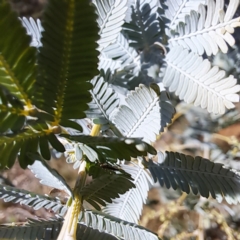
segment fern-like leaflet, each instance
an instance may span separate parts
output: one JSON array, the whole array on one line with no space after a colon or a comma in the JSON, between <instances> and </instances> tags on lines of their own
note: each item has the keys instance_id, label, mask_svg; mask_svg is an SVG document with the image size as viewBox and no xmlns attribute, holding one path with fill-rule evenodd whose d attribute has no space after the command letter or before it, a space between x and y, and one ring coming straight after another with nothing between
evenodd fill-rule
<instances>
[{"instance_id":1,"label":"fern-like leaflet","mask_svg":"<svg viewBox=\"0 0 240 240\"><path fill-rule=\"evenodd\" d=\"M239 192L240 186L239 184L240 180L240 176L238 172L227 168L223 165L219 163L214 163L208 160L201 157L197 157L193 158L192 156L186 155L179 153L170 152L166 152L166 155L159 153L158 156L158 163L156 163L151 160L145 163L148 167L156 183L157 179L161 185L164 185L168 188L172 187L174 190L178 187L183 191L189 193L191 189L194 194L200 193L203 197L209 198L209 194L220 202L222 201L224 196L228 204L236 204L240 202L240 197Z\"/></svg>"},{"instance_id":2,"label":"fern-like leaflet","mask_svg":"<svg viewBox=\"0 0 240 240\"><path fill-rule=\"evenodd\" d=\"M129 106L124 105L120 106L118 112L114 115L113 120L116 125L123 134L124 136L131 137L144 137L144 141L149 142L153 142L156 138L156 137L160 132L167 124L171 122L172 117L174 113L174 109L170 107L165 113L168 117L164 119L167 121L161 123L161 108L160 104L161 100L161 94L158 85L153 85L149 88L141 84L136 90L131 92L126 99L126 101ZM167 99L164 100L167 101Z\"/></svg>"},{"instance_id":3,"label":"fern-like leaflet","mask_svg":"<svg viewBox=\"0 0 240 240\"><path fill-rule=\"evenodd\" d=\"M210 61L199 56L193 52L189 52L186 48L185 50L180 46L176 46L167 54L166 59L167 66L163 80L164 85L169 88L169 90L175 93L180 99L184 99L188 103L194 103L195 107L200 105L203 108L207 108L208 111L216 114L220 113L223 114L226 108L230 109L235 107L233 102L239 102L239 95L236 93L240 91L240 85L237 85L237 80L233 76L225 77L225 71L220 69L216 66L212 67Z\"/></svg>"},{"instance_id":4,"label":"fern-like leaflet","mask_svg":"<svg viewBox=\"0 0 240 240\"><path fill-rule=\"evenodd\" d=\"M166 8L164 12L165 17L169 19L169 21L167 24L170 29L174 29L179 22L184 22L185 16L188 14L193 10L197 11L198 7L201 4L203 4L207 1L205 0L169 0L164 3L165 5L166 3Z\"/></svg>"},{"instance_id":5,"label":"fern-like leaflet","mask_svg":"<svg viewBox=\"0 0 240 240\"><path fill-rule=\"evenodd\" d=\"M176 28L176 32L172 31L172 36L169 40L169 44L174 45L180 45L185 48L189 49L194 52L196 52L200 55L203 55L204 51L209 56L213 54L216 55L220 49L223 53L227 53L228 49L227 43L231 46L235 45L235 40L232 35L234 32L234 28L239 27L240 25L240 17L232 19L236 11L239 4L239 0L231 0L228 6L226 13L224 11L224 0L216 0L216 4L214 0L209 0L207 7L203 5L200 5L198 11L191 11L190 15L186 15L184 23L179 23Z\"/></svg>"},{"instance_id":6,"label":"fern-like leaflet","mask_svg":"<svg viewBox=\"0 0 240 240\"><path fill-rule=\"evenodd\" d=\"M22 190L12 187L0 185L0 199L3 199L5 203L6 202L12 202L31 207L35 210L40 210L38 209L44 208L48 210L52 209L51 210L56 213L59 212L59 214L63 216L66 213L67 207L62 204L58 198L54 198L37 194L32 194L34 193L24 190Z\"/></svg>"},{"instance_id":7,"label":"fern-like leaflet","mask_svg":"<svg viewBox=\"0 0 240 240\"><path fill-rule=\"evenodd\" d=\"M146 170L135 164L133 166L129 165L122 164L121 167L124 171L130 174L134 180L132 181L136 187L131 189L127 192L118 198L114 199L112 203L109 204L102 210L106 213L119 218L130 222L137 223L142 211L143 204L145 204L147 197L147 193L149 189L153 184L152 178L151 178Z\"/></svg>"},{"instance_id":8,"label":"fern-like leaflet","mask_svg":"<svg viewBox=\"0 0 240 240\"><path fill-rule=\"evenodd\" d=\"M154 234L146 229L142 227L127 221L123 221L122 219L105 214L100 212L94 211L85 211L80 217L80 221L83 221L86 225L91 227L94 229L99 229L99 231L102 231L103 229L108 233L112 234L117 237L123 239L130 240L134 239L139 240L159 240L159 238Z\"/></svg>"},{"instance_id":9,"label":"fern-like leaflet","mask_svg":"<svg viewBox=\"0 0 240 240\"><path fill-rule=\"evenodd\" d=\"M125 14L127 10L127 0L93 0L93 3L96 7L98 18L98 24L100 29L99 34L101 37L99 41L98 42L100 51L107 47L110 44L115 42L117 37L119 33L122 29L122 25L124 22Z\"/></svg>"}]
</instances>

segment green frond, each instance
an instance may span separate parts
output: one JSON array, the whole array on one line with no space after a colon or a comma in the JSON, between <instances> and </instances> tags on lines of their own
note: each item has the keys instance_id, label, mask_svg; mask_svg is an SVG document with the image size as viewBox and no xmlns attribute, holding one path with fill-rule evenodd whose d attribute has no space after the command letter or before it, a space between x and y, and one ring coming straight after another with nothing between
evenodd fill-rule
<instances>
[{"instance_id":1,"label":"green frond","mask_svg":"<svg viewBox=\"0 0 240 240\"><path fill-rule=\"evenodd\" d=\"M28 240L50 240L57 239L59 233L63 223L62 224L62 219L48 220L35 220L31 219L25 225L21 225L1 226L0 229L0 239Z\"/></svg>"},{"instance_id":2,"label":"green frond","mask_svg":"<svg viewBox=\"0 0 240 240\"><path fill-rule=\"evenodd\" d=\"M63 218L57 218L55 219L45 220L41 220L29 219L28 222L17 225L10 224L2 225L0 228L0 238L6 240L44 240L53 240L57 239L63 224ZM101 231L97 229L93 229L92 227L87 226L83 223L78 223L77 227L76 238L78 240L91 240L95 239L102 240L117 240L118 238L105 231Z\"/></svg>"},{"instance_id":3,"label":"green frond","mask_svg":"<svg viewBox=\"0 0 240 240\"><path fill-rule=\"evenodd\" d=\"M95 208L100 211L101 207L99 206L105 206L107 201L109 204L114 198L119 197L119 194L123 194L127 191L135 186L129 178L129 177L124 174L120 173L116 174L112 174L108 174L102 175L97 178L93 179L93 181L89 184L83 187L80 193L82 195L83 199L89 203Z\"/></svg>"},{"instance_id":4,"label":"green frond","mask_svg":"<svg viewBox=\"0 0 240 240\"><path fill-rule=\"evenodd\" d=\"M47 220L36 220L30 219L29 222L24 225L20 225L2 226L0 228L0 239L29 240L56 240L63 224L63 219L59 219ZM101 232L96 229L92 229L92 228L80 223L78 223L76 236L78 240L91 240L95 239L102 240L117 240L117 238L105 232Z\"/></svg>"},{"instance_id":5,"label":"green frond","mask_svg":"<svg viewBox=\"0 0 240 240\"><path fill-rule=\"evenodd\" d=\"M6 106L2 105L0 105L0 120L1 118L0 133L8 132L6 131L9 129L11 129L13 131L19 130L23 127L25 120L25 116L21 115L21 110L16 108L7 108Z\"/></svg>"},{"instance_id":6,"label":"green frond","mask_svg":"<svg viewBox=\"0 0 240 240\"><path fill-rule=\"evenodd\" d=\"M38 59L38 67L39 73L37 79L37 89L35 93L35 103L37 107L55 116L54 121L56 125L60 124L66 120L73 119L80 119L85 117L84 111L88 109L87 103L91 101L91 96L89 91L92 87L90 80L98 74L97 66L98 58L97 46L96 42L98 38L98 29L96 21L96 16L94 12L94 7L89 5L89 1L65 0L51 0L48 4L43 17L43 21L42 25L44 30L42 34L42 45Z\"/></svg>"},{"instance_id":7,"label":"green frond","mask_svg":"<svg viewBox=\"0 0 240 240\"><path fill-rule=\"evenodd\" d=\"M132 175L128 173L121 168L121 165L115 164L103 164L101 165L93 163L88 163L87 168L88 169L87 171L89 176L92 176L93 179L97 178L101 176L106 175L118 174L120 173L124 175L124 177L125 177L130 180L132 180L134 179L130 176Z\"/></svg>"},{"instance_id":8,"label":"green frond","mask_svg":"<svg viewBox=\"0 0 240 240\"><path fill-rule=\"evenodd\" d=\"M33 208L34 210L38 210L42 208L44 208L48 210L51 210L56 213L57 211L62 217L65 213L67 209L67 207L62 204L58 198L53 198L45 195L35 194L31 192L25 190L19 189L13 187L0 185L0 199L3 199L5 203L6 202L20 203L22 205L28 206Z\"/></svg>"},{"instance_id":9,"label":"green frond","mask_svg":"<svg viewBox=\"0 0 240 240\"><path fill-rule=\"evenodd\" d=\"M158 164L150 160L149 162L145 162L155 181L156 182L158 180L162 187L164 185L168 188L172 187L173 189L177 189L178 187L183 191L189 194L191 189L194 194L200 193L203 197L209 198L209 192L213 198L221 202L224 196L228 204L236 204L240 202L240 174L235 170L226 168L225 166L219 163L214 163L206 159L199 156L195 158L191 156L173 152L166 152L166 156L160 153L159 154Z\"/></svg>"},{"instance_id":10,"label":"green frond","mask_svg":"<svg viewBox=\"0 0 240 240\"><path fill-rule=\"evenodd\" d=\"M29 130L18 134L8 134L4 136L0 136L0 142L1 166L2 170L5 166L10 167L12 166L16 159L19 151L22 151L20 152L19 161L21 166L24 167L33 162L29 159L28 159L26 155L27 149L31 149L31 151L36 151L37 149L37 144L36 140L38 139L39 132L35 133L33 131Z\"/></svg>"},{"instance_id":11,"label":"green frond","mask_svg":"<svg viewBox=\"0 0 240 240\"><path fill-rule=\"evenodd\" d=\"M61 134L61 136L78 143L78 147L77 151L81 151L88 157L91 162L96 161L97 159L101 162L112 161L116 161L117 159L124 160L124 159L129 161L132 157L142 156L146 156L147 153L156 154L156 150L150 145L144 142L139 138L128 138L106 137L96 137L80 135L71 136L65 134Z\"/></svg>"},{"instance_id":12,"label":"green frond","mask_svg":"<svg viewBox=\"0 0 240 240\"><path fill-rule=\"evenodd\" d=\"M82 221L88 226L93 228L94 229L98 229L100 232L103 231L107 232L115 236L119 239L130 240L136 239L137 240L161 240L155 234L145 228L130 222L102 213L102 212L86 210L87 211L84 211L80 217L80 221Z\"/></svg>"},{"instance_id":13,"label":"green frond","mask_svg":"<svg viewBox=\"0 0 240 240\"><path fill-rule=\"evenodd\" d=\"M35 159L30 158L27 154L33 152L37 152L38 148L40 148L40 152L43 153L49 150L50 152L48 143L50 143L52 146L54 148L60 152L64 152L65 150L64 146L60 143L56 136L52 132L52 130L47 128L48 127L40 125L35 125L30 128L22 130L22 131L15 134L13 132L12 134L0 135L0 156L1 154L0 168L11 167L15 161L18 154L19 153L18 159L21 167L26 168L28 165L33 163Z\"/></svg>"},{"instance_id":14,"label":"green frond","mask_svg":"<svg viewBox=\"0 0 240 240\"><path fill-rule=\"evenodd\" d=\"M23 105L20 100L19 100L14 96L9 93L6 89L0 86L0 133L5 133L9 131L10 130L14 132L20 130L23 126L25 122L26 118L24 113L24 109Z\"/></svg>"},{"instance_id":15,"label":"green frond","mask_svg":"<svg viewBox=\"0 0 240 240\"><path fill-rule=\"evenodd\" d=\"M0 4L0 30L1 34L0 43L0 84L6 88L12 94L17 98L25 105L27 109L32 109L31 97L32 99L33 86L35 79L36 49L31 47L30 46L30 38L27 34L19 19L17 18L17 14L12 11L10 5L4 2Z\"/></svg>"},{"instance_id":16,"label":"green frond","mask_svg":"<svg viewBox=\"0 0 240 240\"><path fill-rule=\"evenodd\" d=\"M78 223L77 232L77 234L76 235L78 240L91 240L95 239L100 240L117 240L119 239L112 235L107 232L99 231L101 230L94 229L85 225L85 224Z\"/></svg>"}]
</instances>

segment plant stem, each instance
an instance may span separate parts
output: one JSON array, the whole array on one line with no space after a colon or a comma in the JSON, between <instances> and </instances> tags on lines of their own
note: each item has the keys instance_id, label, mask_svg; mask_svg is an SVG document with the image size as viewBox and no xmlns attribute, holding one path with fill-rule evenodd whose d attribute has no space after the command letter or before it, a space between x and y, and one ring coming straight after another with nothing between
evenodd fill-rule
<instances>
[{"instance_id":1,"label":"plant stem","mask_svg":"<svg viewBox=\"0 0 240 240\"><path fill-rule=\"evenodd\" d=\"M74 189L74 199L72 203L70 208L69 208L62 228L57 240L76 240L76 234L78 221L78 217L82 207L82 203L83 199L82 198L79 194L80 189L85 185L85 182L87 175L85 170L86 166L86 161L83 161L80 167L77 180Z\"/></svg>"},{"instance_id":2,"label":"plant stem","mask_svg":"<svg viewBox=\"0 0 240 240\"><path fill-rule=\"evenodd\" d=\"M98 136L100 132L101 127L102 126L98 124L94 124L91 131L90 135L93 136Z\"/></svg>"},{"instance_id":3,"label":"plant stem","mask_svg":"<svg viewBox=\"0 0 240 240\"><path fill-rule=\"evenodd\" d=\"M82 208L82 204L83 200L81 195L79 193L82 188L85 184L86 179L87 175L86 170L86 161L82 161L78 174L78 177L73 191L74 195L74 199L69 209L68 210L66 217L65 215L65 220L62 228L57 240L76 240L76 236L78 221L78 217L80 212ZM90 134L92 136L98 136L100 132L101 126L101 125L94 124Z\"/></svg>"}]
</instances>

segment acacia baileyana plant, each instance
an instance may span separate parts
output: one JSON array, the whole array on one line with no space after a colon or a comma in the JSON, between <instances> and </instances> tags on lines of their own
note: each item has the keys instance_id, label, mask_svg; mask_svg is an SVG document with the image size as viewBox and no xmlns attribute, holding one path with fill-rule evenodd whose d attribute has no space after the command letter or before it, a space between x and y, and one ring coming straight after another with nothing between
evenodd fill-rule
<instances>
[{"instance_id":1,"label":"acacia baileyana plant","mask_svg":"<svg viewBox=\"0 0 240 240\"><path fill-rule=\"evenodd\" d=\"M182 100L216 114L223 114L226 109L234 108L234 102L238 102L240 86L235 78L211 63L207 58L220 52L227 53L230 46L236 43L232 35L236 27L240 26L240 18L234 16L239 6L239 0L230 0L228 5L222 0L168 0L164 1L152 0L92 0L49 0L43 15L42 22L24 18L19 19L6 1L0 0L0 114L0 165L2 169L10 168L17 158L22 168L29 167L42 184L65 191L69 195L67 204L63 205L59 199L1 185L0 197L7 201L12 201L31 206L35 209L44 208L53 210L57 214L55 219L30 220L25 225L1 226L0 231L0 239L56 239L60 240L85 239L159 239L158 236L137 224L150 187L157 181L168 188L179 189L187 193L199 194L204 197L211 196L219 201L224 198L230 203L237 204L240 200L240 173L201 157L194 157L175 152L158 153L151 145L157 137L172 120L175 110L164 87L170 92L174 92ZM70 188L62 176L50 167L47 162L51 157L51 149L67 155L67 162L79 171L74 189ZM93 126L89 134L85 120L93 122ZM84 201L93 206L89 210L83 207ZM91 182L86 183L87 176L91 176ZM155 156L158 160L152 161Z\"/></svg>"}]
</instances>

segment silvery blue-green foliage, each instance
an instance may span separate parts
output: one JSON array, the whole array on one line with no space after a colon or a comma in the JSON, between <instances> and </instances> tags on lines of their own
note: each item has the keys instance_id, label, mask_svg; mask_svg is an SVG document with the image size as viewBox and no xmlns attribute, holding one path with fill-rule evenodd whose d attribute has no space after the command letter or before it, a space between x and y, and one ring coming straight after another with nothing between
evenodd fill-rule
<instances>
[{"instance_id":1,"label":"silvery blue-green foliage","mask_svg":"<svg viewBox=\"0 0 240 240\"><path fill-rule=\"evenodd\" d=\"M4 199L4 202L8 202L19 203L19 204L31 207L35 210L40 210L38 209L44 208L48 210L52 210L54 213L58 213L62 216L66 213L67 209L67 207L61 203L60 199L42 195L37 194L33 194L33 193L28 191L15 188L13 187L0 185L0 199Z\"/></svg>"},{"instance_id":2,"label":"silvery blue-green foliage","mask_svg":"<svg viewBox=\"0 0 240 240\"><path fill-rule=\"evenodd\" d=\"M41 33L43 30L41 23L42 22L38 19L37 18L36 23L32 18L26 19L28 18L24 17L22 19L20 17L20 21L21 20L23 25L26 29L27 30L27 34L31 36L32 40L31 42L31 46L36 47L38 47L37 48L42 46L41 39L42 35Z\"/></svg>"},{"instance_id":3,"label":"silvery blue-green foliage","mask_svg":"<svg viewBox=\"0 0 240 240\"><path fill-rule=\"evenodd\" d=\"M128 106L122 104L113 116L113 121L117 127L122 133L124 136L131 137L143 137L144 141L149 142L154 142L157 136L160 132L166 125L172 117L175 112L171 105L167 106L170 107L164 112L169 114L167 120L162 127L161 122L161 116L164 116L161 113L162 109L160 104L167 100L161 99L161 94L159 88L156 83L148 88L144 85L140 85L136 90L129 93L126 99Z\"/></svg>"},{"instance_id":4,"label":"silvery blue-green foliage","mask_svg":"<svg viewBox=\"0 0 240 240\"><path fill-rule=\"evenodd\" d=\"M176 27L176 25L180 22L184 22L185 18L185 16L190 14L191 11L197 11L200 4L205 4L206 2L206 0L174 0L170 1L160 1L160 5L161 3L163 8L165 6L164 16L170 21L167 21L167 26L172 29Z\"/></svg>"},{"instance_id":5,"label":"silvery blue-green foliage","mask_svg":"<svg viewBox=\"0 0 240 240\"><path fill-rule=\"evenodd\" d=\"M114 199L112 203L109 204L102 210L106 213L113 216L117 216L118 218L126 220L133 223L137 223L141 214L143 206L146 202L148 192L150 188L153 184L153 180L149 174L145 169L141 167L136 164L131 165L133 166L122 164L121 167L124 171L130 174L136 187L136 188L130 190L118 198ZM136 206L133 209L132 206Z\"/></svg>"},{"instance_id":6,"label":"silvery blue-green foliage","mask_svg":"<svg viewBox=\"0 0 240 240\"><path fill-rule=\"evenodd\" d=\"M122 67L113 71L114 77L109 83L133 90L127 94L124 104L120 104L119 108L113 116L113 122L124 136L142 136L147 143L154 141L158 133L171 121L174 111L170 104L164 110L159 106L157 98L156 90L155 95L151 98L146 86L142 85L137 87L139 82L146 84L150 82L162 82L169 91L173 92L188 103L192 103L216 114L224 113L227 108L234 108L233 102L239 102L238 93L240 89L234 76L226 76L225 71L213 66L205 54L210 55L220 50L227 51L226 42L232 46L234 43L231 34L238 25L239 19L233 17L240 2L231 0L225 15L224 1L170 1L139 1L128 2L131 7L128 11L121 35L116 41L103 50L108 57L114 60L122 61ZM136 70L136 63L137 57L136 53L138 53L141 68ZM160 122L163 115L167 116L164 122ZM130 211L132 216L138 216L134 211ZM161 26L166 26L166 31L161 30ZM160 34L165 32L169 35L167 37ZM229 193L223 193L227 198ZM115 209L116 216L120 216ZM214 36L213 40L208 36ZM129 63L127 68L126 59ZM128 218L121 216L124 220Z\"/></svg>"},{"instance_id":7,"label":"silvery blue-green foliage","mask_svg":"<svg viewBox=\"0 0 240 240\"><path fill-rule=\"evenodd\" d=\"M121 68L127 67L130 69L131 69L132 74L135 75L139 72L141 67L139 59L139 55L135 49L133 47L129 46L129 43L127 38L122 32L120 33L119 33L116 41L112 44L107 47L104 51L107 57L112 59L117 58L121 63Z\"/></svg>"},{"instance_id":8,"label":"silvery blue-green foliage","mask_svg":"<svg viewBox=\"0 0 240 240\"><path fill-rule=\"evenodd\" d=\"M150 154L155 156L156 152L150 145L172 120L175 110L168 97L167 91L174 92L180 99L193 104L216 114L221 114L234 107L234 102L238 102L240 87L233 76L225 76L226 72L218 67L213 65L207 56L215 55L220 51L226 53L229 49L228 45L233 46L235 42L232 34L235 28L239 26L240 18L235 18L235 13L239 5L239 0L230 0L229 6L225 7L225 0L134 0L130 1L112 0L92 0L91 2L95 7L98 18L99 34L98 46L99 54L98 68L101 72L91 80L92 87L90 91L92 99L85 111L86 115L96 123L102 125L102 136L98 138L77 133L70 136L66 134L57 135L57 139L67 148L66 154L68 163L74 163L74 167L78 168L83 160L87 160L91 168L94 164L98 165L99 174L105 172L81 190L86 200L99 210L103 206L102 210L125 221L98 215L91 211L85 213L85 221L88 227L109 233L124 239L158 239L155 235L146 232L137 226L124 222L128 220L137 223L141 214L142 206L146 201L148 189L153 185L153 179L168 187L179 188L186 192L200 193L203 197L208 197L209 193L220 202L224 196L230 204L240 202L239 193L239 174L199 157L195 158L176 153L167 153L167 158L161 158L158 163L154 163L150 158L149 162L142 161L145 167L136 165L136 160L130 158ZM69 195L73 194L64 179L44 163L36 161L30 168L43 184L66 191ZM32 37L32 46L39 47L42 28L40 22L35 23L32 19L28 20L24 18L22 23ZM78 120L66 122L65 130L71 133L70 127L76 128ZM15 193L13 189L4 197L11 200L15 199ZM216 174L222 185L220 186L212 180ZM118 181L124 185L124 189L118 189ZM124 157L128 164L118 164ZM131 175L132 179L122 173ZM225 172L229 178L224 177ZM77 130L81 131L80 125ZM90 231L92 237L94 232Z\"/></svg>"},{"instance_id":9,"label":"silvery blue-green foliage","mask_svg":"<svg viewBox=\"0 0 240 240\"><path fill-rule=\"evenodd\" d=\"M209 56L213 54L215 55L220 49L223 53L227 53L228 49L227 43L231 46L235 45L235 40L231 34L233 33L235 27L239 26L239 18L232 19L235 12L238 6L237 1L228 6L225 16L224 12L218 11L219 8L223 10L223 1L218 1L216 5L215 5L214 1L210 1L207 10L204 5L200 5L198 11L191 11L191 13L185 17L185 24L181 23L176 26L176 30L177 34L175 35L174 31L172 31L171 36L169 43L174 46L175 45L181 45L186 48L201 55L205 52ZM212 12L215 14L212 17Z\"/></svg>"},{"instance_id":10,"label":"silvery blue-green foliage","mask_svg":"<svg viewBox=\"0 0 240 240\"><path fill-rule=\"evenodd\" d=\"M98 17L98 23L100 30L99 32L100 38L99 42L98 40L99 47L99 51L103 50L106 47L110 44L113 43L121 30L122 25L124 22L125 14L127 10L127 0L104 0L100 1L94 0L92 2L95 6L96 4L96 9Z\"/></svg>"},{"instance_id":11,"label":"silvery blue-green foliage","mask_svg":"<svg viewBox=\"0 0 240 240\"><path fill-rule=\"evenodd\" d=\"M234 107L233 102L239 102L239 97L237 93L240 90L236 80L233 76L225 77L226 73L213 66L204 56L204 52L209 56L216 53L220 50L225 53L229 50L226 43L233 47L235 41L231 34L234 32L234 28L239 27L239 18L234 18L234 15L239 5L239 1L231 0L225 12L224 1L220 0L215 1L209 0L206 5L199 4L197 11L193 10L186 16L184 21L177 24L176 27L170 27L171 33L168 40L170 51L166 57L166 72L163 73L163 82L166 87L170 87L170 91L174 92L187 102L192 103L203 108L207 108L209 112L220 113L224 113L226 108L230 109ZM178 52L178 56L174 54L174 52Z\"/></svg>"},{"instance_id":12,"label":"silvery blue-green foliage","mask_svg":"<svg viewBox=\"0 0 240 240\"><path fill-rule=\"evenodd\" d=\"M169 90L174 92L181 99L188 103L194 103L195 106L200 106L207 109L210 112L223 114L226 108L230 109L235 107L234 106L233 102L237 102L240 96L236 93L240 91L240 85L236 85L238 81L232 75L225 77L226 74L224 70L220 70L217 66L212 67L210 61L201 57L195 53L182 48L181 46L176 46L170 51L166 57L167 67L163 81L164 85L169 88Z\"/></svg>"},{"instance_id":13,"label":"silvery blue-green foliage","mask_svg":"<svg viewBox=\"0 0 240 240\"><path fill-rule=\"evenodd\" d=\"M114 113L113 109L118 107L119 98L108 83L117 84L124 88L132 88L141 82L146 84L150 81L162 82L171 91L175 92L180 98L203 108L207 108L209 112L222 113L228 108L233 108L233 101L238 101L239 86L236 86L236 81L232 76L224 78L225 72L217 67L212 67L211 62L198 55L207 54L207 55L216 54L220 49L226 52L227 50L225 41L231 45L235 44L231 35L235 26L238 26L239 19L233 17L238 5L237 1L231 0L225 15L224 10L224 1L219 0L215 1L211 0L207 2L203 0L195 1L182 0L156 1L139 0L126 2L112 1L92 1L96 6L101 38L99 42L101 53L99 59L99 66L103 74L95 77L92 81L94 87L92 91L93 100L88 111L89 117L100 117L114 123L123 135L127 137L143 137L146 142L153 142L158 134L170 122L174 112L166 94L158 94L149 88L142 85L127 96L125 104L120 104L119 109ZM168 35L168 42L165 46L160 43L163 38L160 34L163 21L166 27ZM32 25L32 36L36 36L34 24L30 21ZM150 102L149 89L155 95ZM114 16L115 11L122 13ZM165 100L161 99L164 95Z\"/></svg>"},{"instance_id":14,"label":"silvery blue-green foliage","mask_svg":"<svg viewBox=\"0 0 240 240\"><path fill-rule=\"evenodd\" d=\"M194 1L190 0L148 1L140 0L138 1L123 2L99 1L97 4L94 0L99 18L98 23L100 27L100 32L101 38L99 43L101 52L99 59L99 69L109 70L113 72L113 76L109 79L105 79L108 83L120 85L122 88L133 89L140 83L146 84L151 81L158 82L163 81L164 85L174 92L187 102L192 103L203 108L207 108L209 112L219 113L223 113L226 109L234 107L233 102L238 102L240 97L236 94L239 90L235 80L231 77L231 83L227 84L229 78L225 78L225 71L220 71L205 59L205 53L209 56L213 54L216 55L220 50L225 54L228 50L227 44L233 46L235 41L232 35L235 28L239 26L239 17L235 18L233 17L240 3L236 0L231 0L225 11L223 0L202 0ZM36 31L42 29L38 21L38 28L37 28L33 21L28 22L25 18L22 20L28 31L33 35L33 45L36 37L41 35ZM163 37L159 33L162 31L161 26L161 21L165 21L168 42L164 46L161 42ZM202 66L198 68L194 68L197 59L203 62ZM189 68L186 72L187 65L194 67L191 70L194 74L189 75ZM170 53L177 51L180 57L176 59L176 55ZM197 72L203 68L205 70L200 74ZM116 11L121 13L113 16ZM212 102L219 102L214 106ZM182 90L180 95L178 88ZM184 57L185 63L181 62ZM225 91L221 92L224 87ZM185 68L181 68L183 64Z\"/></svg>"},{"instance_id":15,"label":"silvery blue-green foliage","mask_svg":"<svg viewBox=\"0 0 240 240\"><path fill-rule=\"evenodd\" d=\"M73 196L72 190L71 189L64 179L57 171L53 169L47 164L42 160L36 160L34 163L34 164L28 166L28 167L32 172L35 176L37 178L40 180L40 183L53 188L65 191L69 196ZM38 158L34 156L35 160L36 159Z\"/></svg>"},{"instance_id":16,"label":"silvery blue-green foliage","mask_svg":"<svg viewBox=\"0 0 240 240\"><path fill-rule=\"evenodd\" d=\"M114 77L111 83L123 87L132 89L141 82L145 84L150 81L161 82L171 91L175 92L182 99L189 103L206 108L209 112L222 113L227 109L234 108L233 102L238 102L240 97L235 93L239 92L239 86L236 86L236 80L230 76L231 82L227 83L229 78L225 77L225 71L218 71L217 67L213 67L211 63L206 59L204 54L210 55L215 54L220 50L225 53L229 50L227 44L233 46L235 42L232 34L237 26L239 26L239 18L234 18L239 2L234 0L230 1L225 14L224 1L220 0L215 1L211 0L188 1L165 1L161 2L155 1L137 1L129 3L131 18L128 16L127 20L119 37L111 44L107 48L103 50L109 58L118 60L122 62L122 69L115 69ZM162 46L163 36L160 35L162 23L165 21L168 42ZM140 71L137 63L137 59L141 65ZM157 9L162 7L166 9L160 11ZM127 59L128 66L127 68L125 59ZM199 73L203 67L204 71ZM178 54L171 54L177 51ZM193 71L193 75L188 73ZM132 48L136 48L134 52ZM185 62L181 61L185 58Z\"/></svg>"},{"instance_id":17,"label":"silvery blue-green foliage","mask_svg":"<svg viewBox=\"0 0 240 240\"><path fill-rule=\"evenodd\" d=\"M240 40L239 35L240 34L236 35L236 36L238 40L232 49L229 49L229 52L226 54L219 52L213 59L213 64L220 67L228 73L226 74L232 74L238 81L239 84L240 74L240 55L239 38Z\"/></svg>"},{"instance_id":18,"label":"silvery blue-green foliage","mask_svg":"<svg viewBox=\"0 0 240 240\"><path fill-rule=\"evenodd\" d=\"M110 118L113 112L118 106L120 101L117 94L111 87L110 89L107 79L112 77L111 76L111 72L109 69L106 73L102 70L99 76L95 77L91 82L93 85L93 89L91 92L92 97L92 101L89 104L89 108L86 112L87 116L90 118L97 118L102 120L100 124L103 124L105 119L106 123L111 122Z\"/></svg>"},{"instance_id":19,"label":"silvery blue-green foliage","mask_svg":"<svg viewBox=\"0 0 240 240\"><path fill-rule=\"evenodd\" d=\"M121 239L125 239L150 240L155 240L159 239L156 235L144 228L129 221L124 221L120 218L117 218L113 216L100 212L96 211L89 211L85 210L79 217L79 220L88 226L92 227L93 229L97 229L100 231L104 230L108 233L113 235Z\"/></svg>"},{"instance_id":20,"label":"silvery blue-green foliage","mask_svg":"<svg viewBox=\"0 0 240 240\"><path fill-rule=\"evenodd\" d=\"M112 73L113 71L114 73L114 70L121 68L121 63L120 61L116 61L109 58L103 53L99 56L99 61L98 68L99 70L104 69L110 69Z\"/></svg>"}]
</instances>

